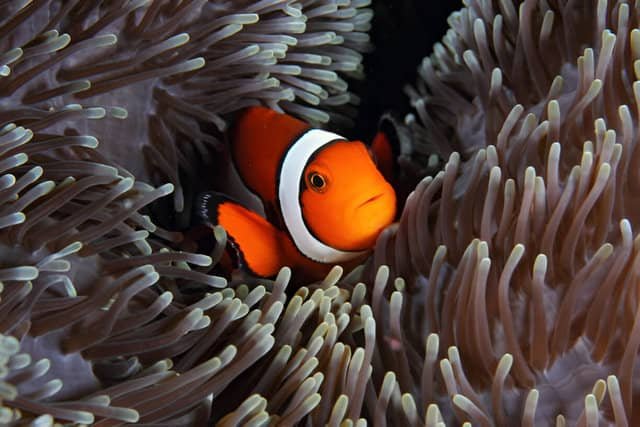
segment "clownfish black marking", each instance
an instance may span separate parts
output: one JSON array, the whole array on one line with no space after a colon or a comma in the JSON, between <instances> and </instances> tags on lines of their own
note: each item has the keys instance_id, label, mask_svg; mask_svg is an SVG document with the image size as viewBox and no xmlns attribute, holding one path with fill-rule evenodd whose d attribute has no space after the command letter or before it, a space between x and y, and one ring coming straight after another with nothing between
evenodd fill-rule
<instances>
[{"instance_id":1,"label":"clownfish black marking","mask_svg":"<svg viewBox=\"0 0 640 427\"><path fill-rule=\"evenodd\" d=\"M198 216L208 225L221 225L226 231L241 265L260 276L267 277L273 276L285 265L305 273L307 277L318 279L323 277L334 264L349 265L363 260L373 246L380 231L394 220L396 199L394 190L377 168L366 146L361 141L349 141L337 134L324 130L311 128L307 123L263 107L252 107L245 110L237 120L231 143L231 151L234 164L244 184L263 201L267 215L267 219L219 193L209 192L200 195L196 209ZM386 158L390 155L383 140L377 140L372 148Z\"/></svg>"}]
</instances>

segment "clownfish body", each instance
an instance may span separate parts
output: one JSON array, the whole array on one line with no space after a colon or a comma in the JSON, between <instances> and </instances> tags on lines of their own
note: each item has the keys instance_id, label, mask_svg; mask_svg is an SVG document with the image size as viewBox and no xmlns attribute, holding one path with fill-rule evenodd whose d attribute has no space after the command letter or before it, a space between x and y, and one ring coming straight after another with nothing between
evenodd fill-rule
<instances>
[{"instance_id":1,"label":"clownfish body","mask_svg":"<svg viewBox=\"0 0 640 427\"><path fill-rule=\"evenodd\" d=\"M394 220L396 205L395 192L377 168L366 145L359 141L348 141L336 134L324 130L311 128L307 123L263 107L251 107L244 111L236 122L231 143L231 154L238 173L247 188L260 198L264 205L267 219L219 193L209 192L201 194L197 208L200 218L209 225L221 225L226 231L240 265L258 276L273 277L284 266L291 266L294 270L303 272L306 277L316 279L322 278L334 264L349 265L362 261L373 246L378 234Z\"/></svg>"}]
</instances>

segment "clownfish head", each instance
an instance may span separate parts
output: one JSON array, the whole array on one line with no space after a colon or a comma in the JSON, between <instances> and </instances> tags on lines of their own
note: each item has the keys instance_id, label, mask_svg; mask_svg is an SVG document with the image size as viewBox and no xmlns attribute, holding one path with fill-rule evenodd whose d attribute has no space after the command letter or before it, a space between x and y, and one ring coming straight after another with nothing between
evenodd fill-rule
<instances>
[{"instance_id":1,"label":"clownfish head","mask_svg":"<svg viewBox=\"0 0 640 427\"><path fill-rule=\"evenodd\" d=\"M363 142L342 140L333 142L323 147L312 155L304 169L301 186L300 202L305 223L313 235L325 244L342 251L362 251L372 248L379 233L394 220L396 201L394 190L378 170Z\"/></svg>"}]
</instances>

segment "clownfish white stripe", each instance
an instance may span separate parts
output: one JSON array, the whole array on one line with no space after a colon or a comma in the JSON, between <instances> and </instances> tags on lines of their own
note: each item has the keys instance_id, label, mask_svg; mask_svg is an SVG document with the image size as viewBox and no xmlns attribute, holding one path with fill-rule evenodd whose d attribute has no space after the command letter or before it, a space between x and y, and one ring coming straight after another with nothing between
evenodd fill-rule
<instances>
[{"instance_id":1,"label":"clownfish white stripe","mask_svg":"<svg viewBox=\"0 0 640 427\"><path fill-rule=\"evenodd\" d=\"M315 152L331 142L345 139L341 136L321 129L310 129L297 139L289 148L282 161L279 179L278 198L283 219L295 245L299 251L307 257L317 262L326 263L337 263L347 261L366 253L366 251L341 251L325 244L317 239L309 230L304 221L302 211L298 197L291 197L291 195L298 195L300 190L300 184L306 165Z\"/></svg>"}]
</instances>

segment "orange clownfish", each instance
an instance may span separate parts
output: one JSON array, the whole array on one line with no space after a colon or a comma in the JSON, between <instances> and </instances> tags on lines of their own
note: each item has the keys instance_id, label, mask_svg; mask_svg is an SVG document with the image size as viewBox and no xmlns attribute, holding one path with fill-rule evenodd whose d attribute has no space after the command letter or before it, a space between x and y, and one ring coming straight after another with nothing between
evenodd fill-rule
<instances>
[{"instance_id":1,"label":"orange clownfish","mask_svg":"<svg viewBox=\"0 0 640 427\"><path fill-rule=\"evenodd\" d=\"M394 190L377 168L367 147L361 141L350 141L332 132L313 128L307 123L263 107L251 107L242 112L236 123L231 136L231 155L238 173L247 188L260 198L265 208L267 219L220 193L208 192L200 194L196 209L200 219L210 226L220 225L225 229L239 265L259 276L267 277L274 276L282 266L287 266L311 279L321 279L335 263L351 267L364 259L373 246L379 233L394 220L396 208L396 198Z\"/></svg>"}]
</instances>

